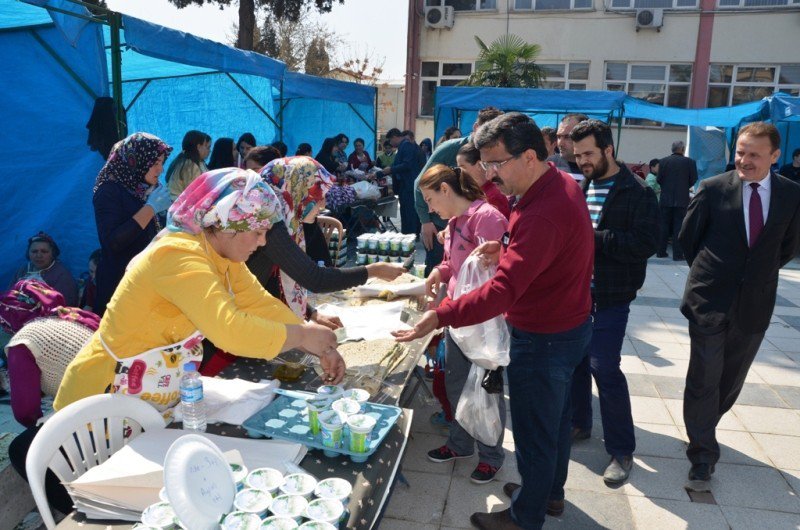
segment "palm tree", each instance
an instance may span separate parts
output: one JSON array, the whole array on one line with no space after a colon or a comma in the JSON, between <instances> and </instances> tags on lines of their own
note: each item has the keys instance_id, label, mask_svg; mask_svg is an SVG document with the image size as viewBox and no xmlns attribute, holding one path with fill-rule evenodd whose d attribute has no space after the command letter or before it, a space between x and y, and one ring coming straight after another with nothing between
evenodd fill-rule
<instances>
[{"instance_id":1,"label":"palm tree","mask_svg":"<svg viewBox=\"0 0 800 530\"><path fill-rule=\"evenodd\" d=\"M546 75L544 69L535 62L541 50L540 45L527 43L517 35L507 34L500 37L487 46L478 36L474 37L480 49L479 55L474 72L464 81L459 85L468 86L507 87L536 88L545 80Z\"/></svg>"}]
</instances>

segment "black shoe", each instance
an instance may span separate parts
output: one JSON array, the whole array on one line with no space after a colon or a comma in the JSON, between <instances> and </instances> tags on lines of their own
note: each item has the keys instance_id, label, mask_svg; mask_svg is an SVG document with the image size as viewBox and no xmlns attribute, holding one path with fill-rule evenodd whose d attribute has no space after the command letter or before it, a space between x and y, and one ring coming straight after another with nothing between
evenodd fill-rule
<instances>
[{"instance_id":1,"label":"black shoe","mask_svg":"<svg viewBox=\"0 0 800 530\"><path fill-rule=\"evenodd\" d=\"M427 456L430 461L437 463L441 463L450 461L456 459L470 458L473 454L465 455L459 455L445 445L428 452Z\"/></svg>"},{"instance_id":2,"label":"black shoe","mask_svg":"<svg viewBox=\"0 0 800 530\"><path fill-rule=\"evenodd\" d=\"M687 478L691 481L709 481L715 469L713 464L700 463L692 465Z\"/></svg>"},{"instance_id":3,"label":"black shoe","mask_svg":"<svg viewBox=\"0 0 800 530\"><path fill-rule=\"evenodd\" d=\"M681 255L682 256L673 256L673 261L685 261L685 257Z\"/></svg>"},{"instance_id":4,"label":"black shoe","mask_svg":"<svg viewBox=\"0 0 800 530\"><path fill-rule=\"evenodd\" d=\"M571 439L573 442L585 440L589 439L591 436L591 429L582 429L577 427L573 427L571 431Z\"/></svg>"},{"instance_id":5,"label":"black shoe","mask_svg":"<svg viewBox=\"0 0 800 530\"><path fill-rule=\"evenodd\" d=\"M665 252L663 253L660 252L656 254L657 259L658 258L666 258L670 256Z\"/></svg>"},{"instance_id":6,"label":"black shoe","mask_svg":"<svg viewBox=\"0 0 800 530\"><path fill-rule=\"evenodd\" d=\"M563 500L548 500L546 507L546 514L550 516L557 517L561 516L564 511L565 501ZM514 492L521 487L521 485L513 482L508 482L503 487L503 491L509 498L513 498Z\"/></svg>"},{"instance_id":7,"label":"black shoe","mask_svg":"<svg viewBox=\"0 0 800 530\"><path fill-rule=\"evenodd\" d=\"M498 469L485 463L480 462L470 476L470 480L474 483L479 484L485 484L493 481Z\"/></svg>"}]
</instances>

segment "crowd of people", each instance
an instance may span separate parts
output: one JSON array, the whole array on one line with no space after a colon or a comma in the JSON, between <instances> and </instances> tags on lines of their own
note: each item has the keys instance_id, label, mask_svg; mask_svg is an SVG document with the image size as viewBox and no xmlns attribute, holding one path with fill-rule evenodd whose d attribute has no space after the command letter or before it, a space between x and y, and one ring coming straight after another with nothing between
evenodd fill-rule
<instances>
[{"instance_id":1,"label":"crowd of people","mask_svg":"<svg viewBox=\"0 0 800 530\"><path fill-rule=\"evenodd\" d=\"M647 177L642 179L617 157L610 125L577 113L565 116L556 128L540 128L525 114L482 108L468 136L451 127L433 146L429 139L416 143L413 131L390 128L374 161L361 137L351 141L344 133L326 139L313 159L311 144L301 143L292 157L283 142L260 146L251 133L215 140L202 131L187 131L178 154L167 166L164 186L158 182L173 148L154 135L136 132L116 144L95 181L93 199L100 249L92 253L82 289L59 259L59 245L43 231L28 239L26 263L15 273L10 290L0 296L0 326L12 338L6 347L13 415L27 430L12 442L11 462L24 478L26 452L39 429L42 393L53 397L56 411L89 395L121 391L149 402L168 419L179 398L178 386L185 361L195 360L205 374L214 375L238 356L268 359L295 347L318 357L327 382L339 383L345 371L334 331L342 325L337 317L319 313L307 293L333 292L365 283L371 277L392 281L404 271L400 264L382 263L343 268L317 266L328 254L316 218L337 200L345 172L378 170L390 179L399 201L402 233L418 234L425 250L426 292L434 302L412 329L394 333L399 342L411 341L443 327L444 357L433 378L443 411L431 419L449 426L447 443L426 453L435 464L479 454L472 482L490 483L504 463L503 435L492 445L475 439L453 416L473 363L452 337L453 329L503 316L510 332L509 401L520 483L507 483L502 489L512 500L509 510L472 514L473 525L485 529L541 528L546 516L563 514L571 446L592 436L592 379L598 390L603 437L609 460L601 478L610 486L623 484L633 471L636 442L627 380L619 364L631 305L644 282L649 257L665 257L671 241L673 260L687 260L690 269L681 308L689 323L691 354L684 399L691 487L706 488L720 454L714 428L737 398L768 325L775 301L778 272L800 249L800 148L778 174L771 166L780 158L780 136L773 125L757 122L739 130L733 170L697 183L697 164L685 155L685 143L676 141L669 156L651 160ZM497 270L491 280L466 295L453 296L459 272L472 253ZM69 495L51 472L45 481L49 500L63 513L72 509ZM507 406L501 393L497 414L505 427Z\"/></svg>"}]
</instances>

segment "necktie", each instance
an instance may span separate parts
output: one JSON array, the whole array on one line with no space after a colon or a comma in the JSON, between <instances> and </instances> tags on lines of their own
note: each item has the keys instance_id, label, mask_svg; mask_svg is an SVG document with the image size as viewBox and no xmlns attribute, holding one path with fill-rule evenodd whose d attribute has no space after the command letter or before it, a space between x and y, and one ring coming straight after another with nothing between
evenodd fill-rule
<instances>
[{"instance_id":1,"label":"necktie","mask_svg":"<svg viewBox=\"0 0 800 530\"><path fill-rule=\"evenodd\" d=\"M752 190L749 203L749 246L752 248L756 243L763 229L764 224L762 204L760 196L758 192L759 184L757 183L749 183Z\"/></svg>"}]
</instances>

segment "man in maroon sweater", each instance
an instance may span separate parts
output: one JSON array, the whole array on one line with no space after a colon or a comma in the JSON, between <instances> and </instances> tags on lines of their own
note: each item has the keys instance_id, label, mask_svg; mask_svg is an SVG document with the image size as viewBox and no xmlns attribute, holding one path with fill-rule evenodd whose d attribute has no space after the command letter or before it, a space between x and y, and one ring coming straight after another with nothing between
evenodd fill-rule
<instances>
[{"instance_id":1,"label":"man in maroon sweater","mask_svg":"<svg viewBox=\"0 0 800 530\"><path fill-rule=\"evenodd\" d=\"M485 321L503 313L511 330L510 363L507 372L517 463L523 485L508 483L503 490L513 499L510 509L495 513L474 513L470 521L479 528L496 530L541 528L546 514L560 515L564 507L564 491L570 452L570 389L573 370L587 354L591 335L590 310L591 306L590 285L593 267L594 234L583 194L572 178L545 161L547 154L541 132L531 119L521 113L508 113L489 122L476 132L475 139L487 176L505 192L519 197L510 214L509 232L501 242L488 242L477 249L487 262L499 262L495 276L480 288L425 314L413 330L394 333L399 341L414 340L441 326L461 327Z\"/></svg>"}]
</instances>

